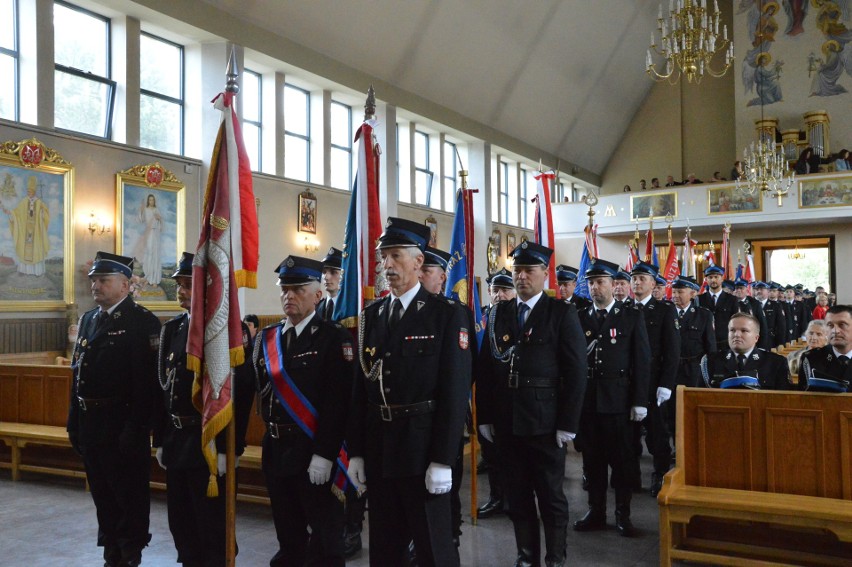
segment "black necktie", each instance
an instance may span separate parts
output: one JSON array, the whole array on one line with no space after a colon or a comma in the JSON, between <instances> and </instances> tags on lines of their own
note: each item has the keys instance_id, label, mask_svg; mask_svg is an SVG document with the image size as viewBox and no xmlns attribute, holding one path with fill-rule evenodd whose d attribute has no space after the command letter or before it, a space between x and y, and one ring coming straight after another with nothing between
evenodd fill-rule
<instances>
[{"instance_id":1,"label":"black necktie","mask_svg":"<svg viewBox=\"0 0 852 567\"><path fill-rule=\"evenodd\" d=\"M743 371L741 370L746 370L745 369L747 358L744 354L741 354L737 356L738 364L738 370Z\"/></svg>"},{"instance_id":2,"label":"black necktie","mask_svg":"<svg viewBox=\"0 0 852 567\"><path fill-rule=\"evenodd\" d=\"M684 310L682 309L681 308L678 312L678 318L681 319L683 318L684 314Z\"/></svg>"},{"instance_id":3,"label":"black necktie","mask_svg":"<svg viewBox=\"0 0 852 567\"><path fill-rule=\"evenodd\" d=\"M529 305L524 303L520 303L518 307L518 322L519 330L522 330L524 327L527 312L530 310Z\"/></svg>"},{"instance_id":4,"label":"black necktie","mask_svg":"<svg viewBox=\"0 0 852 567\"><path fill-rule=\"evenodd\" d=\"M285 333L285 341L286 349L289 350L291 346L296 340L296 334L295 327L290 327Z\"/></svg>"},{"instance_id":5,"label":"black necktie","mask_svg":"<svg viewBox=\"0 0 852 567\"><path fill-rule=\"evenodd\" d=\"M603 323L608 313L606 309L597 309L596 311L598 323Z\"/></svg>"},{"instance_id":6,"label":"black necktie","mask_svg":"<svg viewBox=\"0 0 852 567\"><path fill-rule=\"evenodd\" d=\"M390 331L392 331L400 320L402 308L401 301L397 298L393 300L388 323Z\"/></svg>"},{"instance_id":7,"label":"black necktie","mask_svg":"<svg viewBox=\"0 0 852 567\"><path fill-rule=\"evenodd\" d=\"M107 320L109 315L107 311L100 310L97 314L95 318L95 330L99 329Z\"/></svg>"},{"instance_id":8,"label":"black necktie","mask_svg":"<svg viewBox=\"0 0 852 567\"><path fill-rule=\"evenodd\" d=\"M837 359L844 368L847 367L850 359L846 355L842 355L837 358Z\"/></svg>"},{"instance_id":9,"label":"black necktie","mask_svg":"<svg viewBox=\"0 0 852 567\"><path fill-rule=\"evenodd\" d=\"M334 304L333 300L329 297L326 301L325 315L324 318L329 321L333 320L332 319Z\"/></svg>"}]
</instances>

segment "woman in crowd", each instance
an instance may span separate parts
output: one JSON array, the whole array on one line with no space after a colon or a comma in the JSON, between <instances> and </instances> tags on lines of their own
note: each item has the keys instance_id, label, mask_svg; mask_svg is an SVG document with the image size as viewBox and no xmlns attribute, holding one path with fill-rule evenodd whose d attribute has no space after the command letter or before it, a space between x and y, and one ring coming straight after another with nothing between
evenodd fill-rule
<instances>
[{"instance_id":1,"label":"woman in crowd","mask_svg":"<svg viewBox=\"0 0 852 567\"><path fill-rule=\"evenodd\" d=\"M817 304L814 309L812 313L812 320L823 320L830 306L829 303L828 294L824 292L820 292L817 298Z\"/></svg>"},{"instance_id":2,"label":"woman in crowd","mask_svg":"<svg viewBox=\"0 0 852 567\"><path fill-rule=\"evenodd\" d=\"M812 320L807 327L805 334L807 344L805 348L790 353L787 357L790 370L792 376L798 376L799 365L802 355L806 352L812 349L821 348L828 344L828 331L824 320Z\"/></svg>"},{"instance_id":3,"label":"woman in crowd","mask_svg":"<svg viewBox=\"0 0 852 567\"><path fill-rule=\"evenodd\" d=\"M735 181L743 177L745 173L743 169L742 162L738 160L736 160L730 174L731 181Z\"/></svg>"},{"instance_id":4,"label":"woman in crowd","mask_svg":"<svg viewBox=\"0 0 852 567\"><path fill-rule=\"evenodd\" d=\"M836 171L847 171L852 170L852 161L850 161L850 151L846 149L843 149L837 154L837 158L834 163Z\"/></svg>"},{"instance_id":5,"label":"woman in crowd","mask_svg":"<svg viewBox=\"0 0 852 567\"><path fill-rule=\"evenodd\" d=\"M623 190L623 192L631 192L631 188L630 185L624 185Z\"/></svg>"}]
</instances>

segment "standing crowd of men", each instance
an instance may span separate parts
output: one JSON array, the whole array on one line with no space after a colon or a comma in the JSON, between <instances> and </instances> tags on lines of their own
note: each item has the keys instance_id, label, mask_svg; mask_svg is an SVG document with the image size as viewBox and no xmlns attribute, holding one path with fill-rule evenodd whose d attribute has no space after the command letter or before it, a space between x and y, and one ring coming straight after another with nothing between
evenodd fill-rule
<instances>
[{"instance_id":1,"label":"standing crowd of men","mask_svg":"<svg viewBox=\"0 0 852 567\"><path fill-rule=\"evenodd\" d=\"M389 218L376 248L390 292L361 311L356 337L334 321L342 272L342 252L333 247L322 261L290 255L275 269L284 319L261 330L255 316L243 328L244 364L234 370L233 391L238 456L243 451L250 408L256 398L264 425L262 461L279 548L270 566L339 565L361 548L361 526L369 497L370 565L459 565L461 457L472 382L478 384L475 405L491 494L479 517L507 512L513 524L517 550L516 567L567 564L568 503L563 487L568 442L582 454L589 509L571 525L579 533L607 528L607 487L613 487L615 527L621 536L632 537L631 498L642 486L639 462L643 438L654 465L649 492L656 495L672 462L676 386L843 391L851 379L847 364L852 351L852 308L836 304L825 314L830 344L804 353L797 383L791 379L785 358L768 350L803 336L812 309L797 298L794 286L735 280L726 293L723 270L713 265L704 272L708 292L701 294L694 277L678 277L672 285L673 302L661 298L658 267L639 261L629 274L607 260L595 259L585 273L591 300L576 296L577 269L557 266L558 298L545 292L553 249L527 241L511 251L512 266L488 277L490 303L477 323L467 307L443 296L450 255L428 246L430 228L406 219ZM150 439L166 475L168 518L180 564L199 567L225 565L225 438L215 439L219 474L212 476L201 446L201 415L192 402L193 373L185 367L192 291L192 254L184 253L173 276L183 314L163 324L129 295L133 259L99 251L89 275L96 307L82 316L73 357L73 381L67 431L73 447L82 456L97 513L98 537L106 567L135 567L149 541ZM207 497L210 486L218 484L218 497ZM477 345L477 329L484 323L484 339Z\"/></svg>"}]
</instances>

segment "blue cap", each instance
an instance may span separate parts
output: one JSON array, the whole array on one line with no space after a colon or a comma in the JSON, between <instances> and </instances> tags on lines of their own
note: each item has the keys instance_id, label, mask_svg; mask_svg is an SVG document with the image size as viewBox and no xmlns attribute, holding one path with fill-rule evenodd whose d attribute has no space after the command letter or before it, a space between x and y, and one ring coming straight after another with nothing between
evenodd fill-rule
<instances>
[{"instance_id":1,"label":"blue cap","mask_svg":"<svg viewBox=\"0 0 852 567\"><path fill-rule=\"evenodd\" d=\"M578 271L576 268L566 265L559 264L556 268L556 274L557 282L565 282L576 281L578 275Z\"/></svg>"},{"instance_id":2,"label":"blue cap","mask_svg":"<svg viewBox=\"0 0 852 567\"><path fill-rule=\"evenodd\" d=\"M431 236L431 229L426 225L405 219L389 217L386 223L385 230L379 238L377 249L396 247L418 247L423 253Z\"/></svg>"},{"instance_id":3,"label":"blue cap","mask_svg":"<svg viewBox=\"0 0 852 567\"><path fill-rule=\"evenodd\" d=\"M689 276L679 276L673 281L672 288L675 289L684 289L682 288L691 289L697 292L700 288L700 287L694 278Z\"/></svg>"},{"instance_id":4,"label":"blue cap","mask_svg":"<svg viewBox=\"0 0 852 567\"><path fill-rule=\"evenodd\" d=\"M658 274L655 278L656 285L667 285L667 283L666 279Z\"/></svg>"},{"instance_id":5,"label":"blue cap","mask_svg":"<svg viewBox=\"0 0 852 567\"><path fill-rule=\"evenodd\" d=\"M751 284L752 289L769 289L770 287L771 286L767 283L762 281L756 281Z\"/></svg>"},{"instance_id":6,"label":"blue cap","mask_svg":"<svg viewBox=\"0 0 852 567\"><path fill-rule=\"evenodd\" d=\"M768 282L770 290L784 290L783 286L780 283L773 281Z\"/></svg>"},{"instance_id":7,"label":"blue cap","mask_svg":"<svg viewBox=\"0 0 852 567\"><path fill-rule=\"evenodd\" d=\"M591 262L585 273L585 278L604 277L615 277L619 270L618 264L600 259L596 259Z\"/></svg>"},{"instance_id":8,"label":"blue cap","mask_svg":"<svg viewBox=\"0 0 852 567\"><path fill-rule=\"evenodd\" d=\"M449 261L451 257L449 253L427 246L424 253L424 259L423 266L436 266L441 268L445 271L447 271Z\"/></svg>"},{"instance_id":9,"label":"blue cap","mask_svg":"<svg viewBox=\"0 0 852 567\"><path fill-rule=\"evenodd\" d=\"M322 274L323 265L321 261L291 255L284 259L275 271L279 276L277 285L281 286L288 285L304 285L313 282L320 282Z\"/></svg>"},{"instance_id":10,"label":"blue cap","mask_svg":"<svg viewBox=\"0 0 852 567\"><path fill-rule=\"evenodd\" d=\"M723 275L725 271L721 266L716 265L712 265L705 268L704 273L705 276L712 274L716 274Z\"/></svg>"},{"instance_id":11,"label":"blue cap","mask_svg":"<svg viewBox=\"0 0 852 567\"><path fill-rule=\"evenodd\" d=\"M746 280L742 278L736 278L733 283L734 287L748 287L750 283Z\"/></svg>"},{"instance_id":12,"label":"blue cap","mask_svg":"<svg viewBox=\"0 0 852 567\"><path fill-rule=\"evenodd\" d=\"M619 270L615 276L614 275L614 280L621 280L629 282L631 281L631 274L627 272L624 270L619 269Z\"/></svg>"},{"instance_id":13,"label":"blue cap","mask_svg":"<svg viewBox=\"0 0 852 567\"><path fill-rule=\"evenodd\" d=\"M94 260L92 267L88 273L88 276L105 275L114 275L119 274L123 275L129 279L132 275L133 264L134 260L131 258L114 254L98 251Z\"/></svg>"},{"instance_id":14,"label":"blue cap","mask_svg":"<svg viewBox=\"0 0 852 567\"><path fill-rule=\"evenodd\" d=\"M491 286L494 287L514 289L514 284L511 273L505 268L503 268L499 271L486 278L486 283Z\"/></svg>"},{"instance_id":15,"label":"blue cap","mask_svg":"<svg viewBox=\"0 0 852 567\"><path fill-rule=\"evenodd\" d=\"M722 281L722 287L725 289L733 290L735 287L735 283L731 280L726 280L728 279Z\"/></svg>"},{"instance_id":16,"label":"blue cap","mask_svg":"<svg viewBox=\"0 0 852 567\"><path fill-rule=\"evenodd\" d=\"M332 246L328 251L326 256L323 258L322 263L324 269L330 268L335 269L342 269L342 251Z\"/></svg>"},{"instance_id":17,"label":"blue cap","mask_svg":"<svg viewBox=\"0 0 852 567\"><path fill-rule=\"evenodd\" d=\"M522 266L549 265L550 259L553 253L553 250L540 244L529 241L524 241L513 250L510 254L514 261L513 266Z\"/></svg>"},{"instance_id":18,"label":"blue cap","mask_svg":"<svg viewBox=\"0 0 852 567\"><path fill-rule=\"evenodd\" d=\"M171 276L173 279L179 277L192 277L192 273L193 271L192 266L194 255L188 252L183 252L178 264L176 271Z\"/></svg>"},{"instance_id":19,"label":"blue cap","mask_svg":"<svg viewBox=\"0 0 852 567\"><path fill-rule=\"evenodd\" d=\"M631 272L631 275L648 275L654 278L658 276L659 272L659 268L652 264L641 261L638 261L634 266Z\"/></svg>"}]
</instances>

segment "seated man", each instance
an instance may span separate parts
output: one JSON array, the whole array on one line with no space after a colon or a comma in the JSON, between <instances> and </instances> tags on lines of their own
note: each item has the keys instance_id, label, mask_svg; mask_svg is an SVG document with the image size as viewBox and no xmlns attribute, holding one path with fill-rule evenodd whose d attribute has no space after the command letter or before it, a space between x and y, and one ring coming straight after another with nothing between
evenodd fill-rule
<instances>
[{"instance_id":1,"label":"seated man","mask_svg":"<svg viewBox=\"0 0 852 567\"><path fill-rule=\"evenodd\" d=\"M707 368L702 368L707 387L724 388L743 388L767 390L784 390L791 389L788 366L785 358L777 354L756 347L759 339L759 321L752 315L740 312L732 315L728 325L728 347L711 358Z\"/></svg>"},{"instance_id":2,"label":"seated man","mask_svg":"<svg viewBox=\"0 0 852 567\"><path fill-rule=\"evenodd\" d=\"M852 378L852 370L850 370L849 360L852 355L852 306L844 305L835 305L829 309L826 315L825 322L828 332L829 345L807 351L803 354L799 372L798 389L814 391L846 392Z\"/></svg>"}]
</instances>

